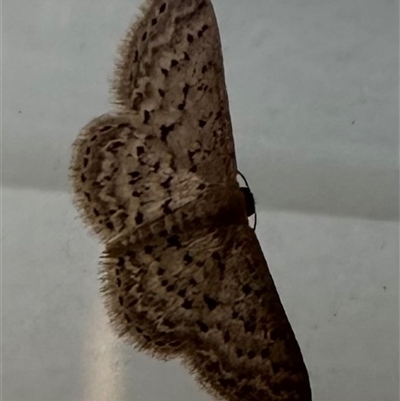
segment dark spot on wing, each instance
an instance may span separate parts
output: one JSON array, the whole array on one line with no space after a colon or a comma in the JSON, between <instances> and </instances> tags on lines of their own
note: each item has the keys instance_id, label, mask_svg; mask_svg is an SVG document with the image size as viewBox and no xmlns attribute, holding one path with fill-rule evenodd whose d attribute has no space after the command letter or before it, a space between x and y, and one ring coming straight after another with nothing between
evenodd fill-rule
<instances>
[{"instance_id":1,"label":"dark spot on wing","mask_svg":"<svg viewBox=\"0 0 400 401\"><path fill-rule=\"evenodd\" d=\"M183 89L183 92L185 96L187 96L190 88L190 85L186 84L185 85Z\"/></svg>"},{"instance_id":2,"label":"dark spot on wing","mask_svg":"<svg viewBox=\"0 0 400 401\"><path fill-rule=\"evenodd\" d=\"M236 385L236 383L234 379L219 378L218 381L222 387L227 388L231 387L235 387Z\"/></svg>"},{"instance_id":3,"label":"dark spot on wing","mask_svg":"<svg viewBox=\"0 0 400 401\"><path fill-rule=\"evenodd\" d=\"M150 112L147 110L145 110L144 113L144 124L148 124L148 123L150 119Z\"/></svg>"},{"instance_id":4,"label":"dark spot on wing","mask_svg":"<svg viewBox=\"0 0 400 401\"><path fill-rule=\"evenodd\" d=\"M230 334L227 330L224 334L224 337L223 338L225 343L228 343L230 340L231 339Z\"/></svg>"},{"instance_id":5,"label":"dark spot on wing","mask_svg":"<svg viewBox=\"0 0 400 401\"><path fill-rule=\"evenodd\" d=\"M140 176L140 172L136 171L132 172L128 174L132 179L135 179L139 177Z\"/></svg>"},{"instance_id":6,"label":"dark spot on wing","mask_svg":"<svg viewBox=\"0 0 400 401\"><path fill-rule=\"evenodd\" d=\"M173 178L171 176L169 177L168 177L165 181L160 184L163 188L168 189L170 186L170 184Z\"/></svg>"},{"instance_id":7,"label":"dark spot on wing","mask_svg":"<svg viewBox=\"0 0 400 401\"><path fill-rule=\"evenodd\" d=\"M187 252L184 257L184 259L183 259L186 264L189 264L193 262L193 259Z\"/></svg>"},{"instance_id":8,"label":"dark spot on wing","mask_svg":"<svg viewBox=\"0 0 400 401\"><path fill-rule=\"evenodd\" d=\"M137 304L138 300L137 299L133 299L128 305L128 308L132 308L133 307Z\"/></svg>"},{"instance_id":9,"label":"dark spot on wing","mask_svg":"<svg viewBox=\"0 0 400 401\"><path fill-rule=\"evenodd\" d=\"M200 10L205 7L206 3L207 2L203 1L199 4L198 9L199 10Z\"/></svg>"},{"instance_id":10,"label":"dark spot on wing","mask_svg":"<svg viewBox=\"0 0 400 401\"><path fill-rule=\"evenodd\" d=\"M133 101L132 106L134 110L138 110L141 103L142 103L144 96L142 93L137 93L136 96Z\"/></svg>"},{"instance_id":11,"label":"dark spot on wing","mask_svg":"<svg viewBox=\"0 0 400 401\"><path fill-rule=\"evenodd\" d=\"M276 374L278 373L280 369L280 365L277 363L272 362L271 365L273 373Z\"/></svg>"},{"instance_id":12,"label":"dark spot on wing","mask_svg":"<svg viewBox=\"0 0 400 401\"><path fill-rule=\"evenodd\" d=\"M185 300L182 305L183 308L187 310L188 310L192 309L193 305L193 302L188 300Z\"/></svg>"},{"instance_id":13,"label":"dark spot on wing","mask_svg":"<svg viewBox=\"0 0 400 401\"><path fill-rule=\"evenodd\" d=\"M264 359L266 359L270 357L270 350L266 348L267 349L263 349L261 352L261 357Z\"/></svg>"},{"instance_id":14,"label":"dark spot on wing","mask_svg":"<svg viewBox=\"0 0 400 401\"><path fill-rule=\"evenodd\" d=\"M161 139L161 140L165 142L169 133L173 131L175 127L175 124L172 124L168 126L163 125L160 127Z\"/></svg>"},{"instance_id":15,"label":"dark spot on wing","mask_svg":"<svg viewBox=\"0 0 400 401\"><path fill-rule=\"evenodd\" d=\"M256 353L253 351L249 351L247 355L250 360L255 358L256 357Z\"/></svg>"},{"instance_id":16,"label":"dark spot on wing","mask_svg":"<svg viewBox=\"0 0 400 401\"><path fill-rule=\"evenodd\" d=\"M245 284L242 288L242 290L245 295L249 295L250 294L252 290L250 286L246 284L246 286Z\"/></svg>"},{"instance_id":17,"label":"dark spot on wing","mask_svg":"<svg viewBox=\"0 0 400 401\"><path fill-rule=\"evenodd\" d=\"M177 235L173 235L167 239L168 246L171 247L175 247L179 249L180 249L182 245L181 244L179 237Z\"/></svg>"},{"instance_id":18,"label":"dark spot on wing","mask_svg":"<svg viewBox=\"0 0 400 401\"><path fill-rule=\"evenodd\" d=\"M147 254L151 254L153 251L153 247L149 245L146 245L144 248L145 253Z\"/></svg>"},{"instance_id":19,"label":"dark spot on wing","mask_svg":"<svg viewBox=\"0 0 400 401\"><path fill-rule=\"evenodd\" d=\"M117 141L113 142L109 145L108 145L106 150L110 152L114 152L116 150L120 147L124 146L124 142L120 141Z\"/></svg>"},{"instance_id":20,"label":"dark spot on wing","mask_svg":"<svg viewBox=\"0 0 400 401\"><path fill-rule=\"evenodd\" d=\"M168 320L164 320L163 323L166 327L171 328L171 329L175 327L176 325L172 322Z\"/></svg>"},{"instance_id":21,"label":"dark spot on wing","mask_svg":"<svg viewBox=\"0 0 400 401\"><path fill-rule=\"evenodd\" d=\"M244 326L245 332L249 332L253 334L254 334L254 333L256 329L256 324L253 322L246 321L244 324Z\"/></svg>"},{"instance_id":22,"label":"dark spot on wing","mask_svg":"<svg viewBox=\"0 0 400 401\"><path fill-rule=\"evenodd\" d=\"M270 337L272 341L276 341L283 338L284 336L284 334L280 331L282 330L277 329L273 329L270 333Z\"/></svg>"},{"instance_id":23,"label":"dark spot on wing","mask_svg":"<svg viewBox=\"0 0 400 401\"><path fill-rule=\"evenodd\" d=\"M169 206L172 201L170 198L169 200L165 201L163 205L162 204L163 213L167 215L172 213L173 212L170 208Z\"/></svg>"},{"instance_id":24,"label":"dark spot on wing","mask_svg":"<svg viewBox=\"0 0 400 401\"><path fill-rule=\"evenodd\" d=\"M158 161L152 166L154 170L155 173L156 171L156 174L159 170L160 166L160 162Z\"/></svg>"},{"instance_id":25,"label":"dark spot on wing","mask_svg":"<svg viewBox=\"0 0 400 401\"><path fill-rule=\"evenodd\" d=\"M204 301L207 305L209 310L212 311L219 305L219 302L218 302L214 299L206 295L205 294L203 298L204 300Z\"/></svg>"},{"instance_id":26,"label":"dark spot on wing","mask_svg":"<svg viewBox=\"0 0 400 401\"><path fill-rule=\"evenodd\" d=\"M215 373L219 372L220 366L219 367L219 362L213 362L206 365L206 370L211 373Z\"/></svg>"},{"instance_id":27,"label":"dark spot on wing","mask_svg":"<svg viewBox=\"0 0 400 401\"><path fill-rule=\"evenodd\" d=\"M206 333L209 331L209 327L201 321L197 321L196 323L198 326L201 332Z\"/></svg>"}]
</instances>

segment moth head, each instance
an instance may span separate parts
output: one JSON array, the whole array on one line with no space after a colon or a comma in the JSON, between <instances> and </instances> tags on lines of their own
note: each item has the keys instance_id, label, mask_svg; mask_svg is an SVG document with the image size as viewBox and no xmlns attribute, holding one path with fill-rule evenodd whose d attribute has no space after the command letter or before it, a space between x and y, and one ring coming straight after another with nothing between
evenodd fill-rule
<instances>
[{"instance_id":1,"label":"moth head","mask_svg":"<svg viewBox=\"0 0 400 401\"><path fill-rule=\"evenodd\" d=\"M245 200L245 204L246 212L248 218L254 215L254 225L253 230L257 229L256 228L257 222L257 217L255 204L255 200L253 194L250 189L247 181L244 175L239 171L237 171L238 175L242 178L246 186L245 187L241 186L240 185L240 189L243 195Z\"/></svg>"},{"instance_id":2,"label":"moth head","mask_svg":"<svg viewBox=\"0 0 400 401\"><path fill-rule=\"evenodd\" d=\"M250 217L255 214L255 202L254 197L252 193L249 188L245 187L241 187L240 189L242 192L245 198L245 202L246 210L247 217Z\"/></svg>"}]
</instances>

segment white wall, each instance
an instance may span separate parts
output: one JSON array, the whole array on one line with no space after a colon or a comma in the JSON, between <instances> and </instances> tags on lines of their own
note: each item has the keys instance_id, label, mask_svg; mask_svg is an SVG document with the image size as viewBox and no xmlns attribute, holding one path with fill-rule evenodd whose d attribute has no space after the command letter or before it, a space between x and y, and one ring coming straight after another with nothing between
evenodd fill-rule
<instances>
[{"instance_id":1,"label":"white wall","mask_svg":"<svg viewBox=\"0 0 400 401\"><path fill-rule=\"evenodd\" d=\"M315 401L398 401L398 277L399 259L398 202L398 2L391 0L213 0L221 31L239 167L249 180L258 202L258 235L309 368ZM28 0L3 0L3 289L3 396L5 401L166 401L211 401L177 363L164 363L150 359L115 340L105 318L97 280L97 259L101 249L82 227L71 204L67 179L70 145L80 128L91 118L109 110L108 86L117 44L138 9L139 0Z\"/></svg>"}]
</instances>

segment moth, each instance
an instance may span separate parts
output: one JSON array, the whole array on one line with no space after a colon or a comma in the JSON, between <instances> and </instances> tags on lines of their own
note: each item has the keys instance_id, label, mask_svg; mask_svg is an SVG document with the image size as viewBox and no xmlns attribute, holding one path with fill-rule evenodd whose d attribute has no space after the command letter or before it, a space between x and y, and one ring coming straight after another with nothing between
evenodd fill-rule
<instances>
[{"instance_id":1,"label":"moth","mask_svg":"<svg viewBox=\"0 0 400 401\"><path fill-rule=\"evenodd\" d=\"M284 310L255 233L249 225L248 215L253 212L254 202L250 192L239 187L218 25L210 0L149 0L143 7L141 16L128 31L120 47L112 89L115 106L114 111L96 118L83 128L74 144L70 170L75 202L83 220L105 245L100 268L106 306L113 326L118 334L143 351L162 359L179 358L196 378L202 387L217 399L229 401L309 401L311 397L308 375L299 346Z\"/></svg>"}]
</instances>

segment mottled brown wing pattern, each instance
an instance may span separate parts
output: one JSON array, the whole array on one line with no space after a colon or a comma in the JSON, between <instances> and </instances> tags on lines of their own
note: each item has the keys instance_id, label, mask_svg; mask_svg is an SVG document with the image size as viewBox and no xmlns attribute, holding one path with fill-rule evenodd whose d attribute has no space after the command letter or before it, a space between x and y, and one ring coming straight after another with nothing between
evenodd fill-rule
<instances>
[{"instance_id":1,"label":"mottled brown wing pattern","mask_svg":"<svg viewBox=\"0 0 400 401\"><path fill-rule=\"evenodd\" d=\"M76 141L71 170L76 203L85 221L100 237L105 242L115 241L129 233L136 232L138 236L142 236L149 224L163 218L167 215L174 217L174 212L189 203L195 201L204 190L211 185L201 176L184 168L180 168L171 150L160 140L151 134L142 135L135 126L134 118L126 114L104 115L96 119L85 127Z\"/></svg>"},{"instance_id":2,"label":"mottled brown wing pattern","mask_svg":"<svg viewBox=\"0 0 400 401\"><path fill-rule=\"evenodd\" d=\"M248 225L245 199L236 181L236 165L218 28L210 0L150 0L143 8L143 15L131 28L122 44L112 89L117 107L115 112L100 116L84 127L75 142L71 165L71 177L75 194L75 202L85 222L105 244L101 272L108 313L117 332L140 349L162 358L180 357L204 388L216 397L226 401L311 401L308 377L298 345L283 308L256 237Z\"/></svg>"},{"instance_id":3,"label":"mottled brown wing pattern","mask_svg":"<svg viewBox=\"0 0 400 401\"><path fill-rule=\"evenodd\" d=\"M111 317L120 334L133 340L138 347L162 358L182 356L186 364L195 374L197 378L211 393L230 401L247 400L311 400L308 377L299 348L283 308L256 237L252 229L244 224L214 226L210 224L203 226L194 220L190 230L190 223L183 232L175 230L134 245L128 242L107 247L103 269L104 289Z\"/></svg>"},{"instance_id":4,"label":"mottled brown wing pattern","mask_svg":"<svg viewBox=\"0 0 400 401\"><path fill-rule=\"evenodd\" d=\"M120 57L113 86L113 90L118 106L118 112L97 117L83 129L75 143L71 172L78 207L84 219L104 241L113 240L139 228L160 217L164 210L173 211L193 200L204 187L215 185L225 186L236 185L236 165L218 29L211 4L207 1L180 1L171 2L150 1L144 9L144 15L129 31L120 48Z\"/></svg>"},{"instance_id":5,"label":"mottled brown wing pattern","mask_svg":"<svg viewBox=\"0 0 400 401\"><path fill-rule=\"evenodd\" d=\"M143 9L144 14L129 31L121 46L113 87L114 97L123 110L129 109L140 115L144 128L158 134L161 139L165 140L181 166L205 176L208 182L234 183L236 179L236 165L228 99L226 91L220 40L217 22L210 1L188 0L160 1L153 0L147 2Z\"/></svg>"}]
</instances>

